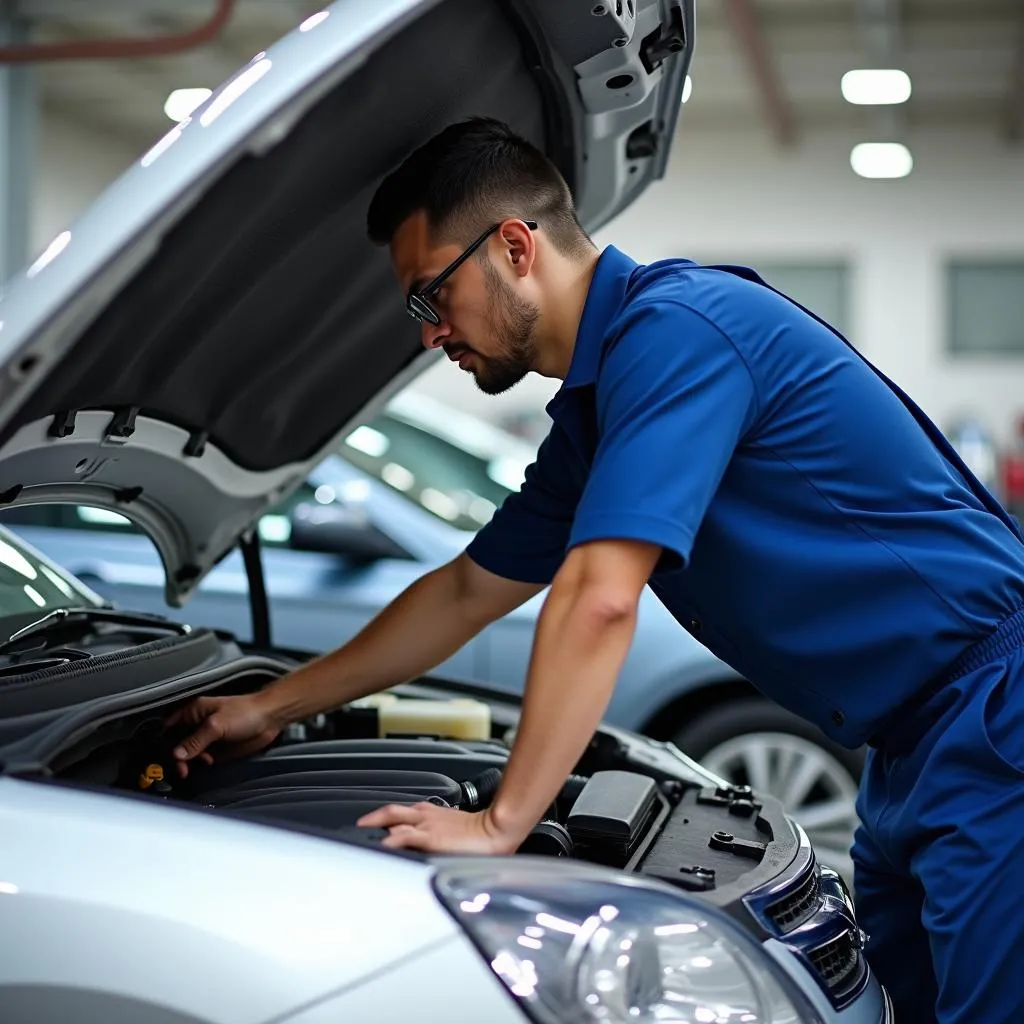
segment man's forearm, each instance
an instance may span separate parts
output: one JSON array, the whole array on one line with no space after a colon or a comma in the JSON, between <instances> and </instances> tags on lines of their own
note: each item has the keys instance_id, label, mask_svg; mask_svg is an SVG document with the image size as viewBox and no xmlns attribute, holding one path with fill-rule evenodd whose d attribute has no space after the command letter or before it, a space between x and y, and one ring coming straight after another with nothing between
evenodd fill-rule
<instances>
[{"instance_id":1,"label":"man's forearm","mask_svg":"<svg viewBox=\"0 0 1024 1024\"><path fill-rule=\"evenodd\" d=\"M540 819L579 760L606 710L635 629L636 608L608 609L585 590L571 586L561 590L556 583L549 595L539 621L518 730L505 774L490 814L500 830L524 836Z\"/></svg>"},{"instance_id":2,"label":"man's forearm","mask_svg":"<svg viewBox=\"0 0 1024 1024\"><path fill-rule=\"evenodd\" d=\"M260 697L274 719L283 725L325 711L416 677L443 662L474 636L487 623L465 593L457 561L421 577L371 621L358 635L343 647L312 662L264 690Z\"/></svg>"}]
</instances>

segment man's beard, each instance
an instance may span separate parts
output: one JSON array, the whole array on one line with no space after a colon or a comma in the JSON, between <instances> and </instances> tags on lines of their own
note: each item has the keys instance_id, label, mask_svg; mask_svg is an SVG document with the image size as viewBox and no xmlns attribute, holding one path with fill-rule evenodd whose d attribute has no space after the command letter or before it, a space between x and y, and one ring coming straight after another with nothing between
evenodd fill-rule
<instances>
[{"instance_id":1,"label":"man's beard","mask_svg":"<svg viewBox=\"0 0 1024 1024\"><path fill-rule=\"evenodd\" d=\"M534 367L534 330L539 317L539 309L515 294L492 265L486 261L482 264L488 289L488 319L493 338L500 340L503 350L499 355L484 357L478 353L477 358L480 368L474 375L480 391L490 395L496 395L508 390L520 381Z\"/></svg>"}]
</instances>

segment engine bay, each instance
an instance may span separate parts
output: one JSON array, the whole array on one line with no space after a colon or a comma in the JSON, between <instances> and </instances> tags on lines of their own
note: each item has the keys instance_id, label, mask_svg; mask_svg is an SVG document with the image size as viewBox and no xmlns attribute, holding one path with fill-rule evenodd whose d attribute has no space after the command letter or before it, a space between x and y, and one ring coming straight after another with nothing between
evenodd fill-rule
<instances>
[{"instance_id":1,"label":"engine bay","mask_svg":"<svg viewBox=\"0 0 1024 1024\"><path fill-rule=\"evenodd\" d=\"M441 680L420 680L291 726L264 752L241 758L213 762L192 761L187 777L181 779L171 750L193 727L166 724L173 711L194 697L254 692L298 666L296 661L276 654L243 651L231 637L204 630L65 665L34 670L30 656L0 692L0 771L103 791L377 848L387 833L355 824L364 814L384 805L424 802L470 811L486 808L501 784L518 720L517 702ZM721 782L671 745L602 725L544 816L516 852L522 855L587 861L668 884L722 909L759 937L791 942L812 931L830 936L807 963L837 1006L854 997L867 971L855 929L836 915L851 900L838 874L816 863L808 841L775 798ZM73 690L79 700L54 708L54 694ZM111 673L122 682L130 672L136 687L112 686Z\"/></svg>"},{"instance_id":2,"label":"engine bay","mask_svg":"<svg viewBox=\"0 0 1024 1024\"><path fill-rule=\"evenodd\" d=\"M171 750L192 728L164 725L176 703L115 716L63 744L47 761L46 773L56 780L118 791L362 845L379 845L387 833L356 826L361 816L383 805L428 802L472 812L487 807L500 785L514 735L518 707L455 694L421 681L292 726L262 753L234 760L192 761L187 778L180 778ZM745 895L806 866L795 829L777 802L744 788L710 785L707 778L687 771L688 759L666 752L669 746L601 727L545 815L518 850L519 854L578 859L657 878L753 919L742 905ZM212 694L251 692L267 684L291 666L243 657L219 671L202 692ZM651 748L663 755L651 762Z\"/></svg>"},{"instance_id":3,"label":"engine bay","mask_svg":"<svg viewBox=\"0 0 1024 1024\"><path fill-rule=\"evenodd\" d=\"M158 799L183 801L255 821L312 829L338 839L377 844L387 833L355 825L361 816L385 804L411 804L423 801L473 812L488 806L500 783L510 750L500 739L460 740L434 736L387 736L379 738L333 737L282 742L261 755L207 766L194 762L187 779L178 779L165 748L155 760L153 750L134 752L120 764L114 786L146 793ZM556 800L520 848L520 853L575 858L624 870L652 874L690 891L710 892L753 876L775 839L774 831L790 827L780 815L773 826L760 803L743 791L703 789L618 766L620 759L611 757L607 765L566 779Z\"/></svg>"}]
</instances>

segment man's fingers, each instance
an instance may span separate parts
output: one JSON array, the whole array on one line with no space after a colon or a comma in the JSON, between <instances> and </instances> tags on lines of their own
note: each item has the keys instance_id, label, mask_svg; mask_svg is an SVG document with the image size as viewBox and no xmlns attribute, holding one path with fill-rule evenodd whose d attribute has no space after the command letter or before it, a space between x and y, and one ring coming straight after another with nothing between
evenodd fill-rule
<instances>
[{"instance_id":1,"label":"man's fingers","mask_svg":"<svg viewBox=\"0 0 1024 1024\"><path fill-rule=\"evenodd\" d=\"M183 779L187 778L189 771L187 761L177 757L177 750L182 749L178 747L173 755L177 758L177 768L179 776ZM215 762L213 757L208 751L202 751L197 757L207 765L211 765Z\"/></svg>"},{"instance_id":2,"label":"man's fingers","mask_svg":"<svg viewBox=\"0 0 1024 1024\"><path fill-rule=\"evenodd\" d=\"M224 735L224 729L219 720L217 715L213 714L204 721L198 730L182 741L173 751L173 756L181 762L193 758L201 753L212 744L222 739Z\"/></svg>"},{"instance_id":3,"label":"man's fingers","mask_svg":"<svg viewBox=\"0 0 1024 1024\"><path fill-rule=\"evenodd\" d=\"M381 841L381 845L394 849L407 848L413 848L425 850L429 847L429 835L423 830L412 825L398 825L390 830L389 835Z\"/></svg>"},{"instance_id":4,"label":"man's fingers","mask_svg":"<svg viewBox=\"0 0 1024 1024\"><path fill-rule=\"evenodd\" d=\"M197 724L217 709L218 700L214 698L200 697L192 700L176 709L165 721L165 725L169 727L178 724L186 723Z\"/></svg>"},{"instance_id":5,"label":"man's fingers","mask_svg":"<svg viewBox=\"0 0 1024 1024\"><path fill-rule=\"evenodd\" d=\"M373 828L389 828L400 825L416 825L422 820L422 811L413 806L397 805L388 805L361 817L357 822L357 826Z\"/></svg>"}]
</instances>

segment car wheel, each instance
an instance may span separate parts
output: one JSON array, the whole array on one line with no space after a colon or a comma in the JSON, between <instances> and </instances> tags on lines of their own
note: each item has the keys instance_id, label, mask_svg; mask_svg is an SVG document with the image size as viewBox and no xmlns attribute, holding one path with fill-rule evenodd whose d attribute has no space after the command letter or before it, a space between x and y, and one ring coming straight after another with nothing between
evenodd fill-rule
<instances>
[{"instance_id":1,"label":"car wheel","mask_svg":"<svg viewBox=\"0 0 1024 1024\"><path fill-rule=\"evenodd\" d=\"M711 771L735 784L745 785L778 798L792 817L804 827L821 862L831 866L852 883L850 849L858 820L855 807L859 780L864 762L863 750L850 751L831 741L820 730L765 698L751 697L720 705L698 716L676 735L672 742Z\"/></svg>"}]
</instances>

